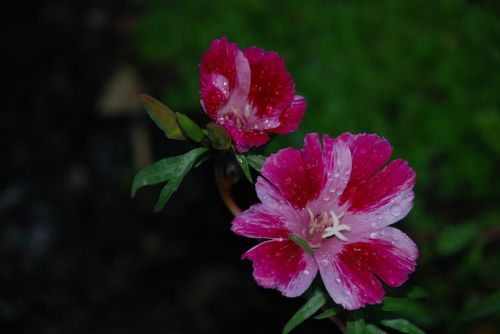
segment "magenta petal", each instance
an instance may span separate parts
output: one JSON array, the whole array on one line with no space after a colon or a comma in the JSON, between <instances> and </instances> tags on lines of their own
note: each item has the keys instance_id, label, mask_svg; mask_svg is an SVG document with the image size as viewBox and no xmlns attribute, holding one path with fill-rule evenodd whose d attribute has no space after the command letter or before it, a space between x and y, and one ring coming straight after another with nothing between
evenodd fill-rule
<instances>
[{"instance_id":1,"label":"magenta petal","mask_svg":"<svg viewBox=\"0 0 500 334\"><path fill-rule=\"evenodd\" d=\"M247 151L254 146L261 146L269 141L269 136L266 132L258 130L244 130L240 128L231 121L227 120L220 123L227 131L233 140L236 148L238 152L243 153Z\"/></svg>"},{"instance_id":2,"label":"magenta petal","mask_svg":"<svg viewBox=\"0 0 500 334\"><path fill-rule=\"evenodd\" d=\"M267 158L261 170L261 174L265 177L280 190L283 195L292 206L296 208L304 208L306 204L311 198L310 186L301 152L292 148L288 148L279 151L278 153L274 154Z\"/></svg>"},{"instance_id":3,"label":"magenta petal","mask_svg":"<svg viewBox=\"0 0 500 334\"><path fill-rule=\"evenodd\" d=\"M357 191L348 194L347 200L348 210L352 212L370 212L389 204L395 199L397 195L413 187L416 180L415 172L409 167L406 161L400 160L394 160L378 173L370 178L367 182L353 188ZM399 213L395 216L400 216L401 208L395 208Z\"/></svg>"},{"instance_id":4,"label":"magenta petal","mask_svg":"<svg viewBox=\"0 0 500 334\"><path fill-rule=\"evenodd\" d=\"M266 210L274 214L284 218L284 226L292 233L303 238L304 227L309 220L309 215L305 212L295 210L278 189L263 178L259 176L256 182L256 188L257 196L266 207Z\"/></svg>"},{"instance_id":5,"label":"magenta petal","mask_svg":"<svg viewBox=\"0 0 500 334\"><path fill-rule=\"evenodd\" d=\"M328 136L323 136L323 163L324 167L322 187L320 194L317 200L310 204L310 208L315 212L319 212L323 210L334 210L340 213L338 202L340 197L343 193L349 179L349 175L351 171L351 155L350 151L345 143L337 138L333 139Z\"/></svg>"},{"instance_id":6,"label":"magenta petal","mask_svg":"<svg viewBox=\"0 0 500 334\"><path fill-rule=\"evenodd\" d=\"M296 95L290 106L282 112L279 119L281 124L276 128L269 131L280 134L284 134L296 131L299 125L303 118L306 108L306 103L305 99L301 96Z\"/></svg>"},{"instance_id":7,"label":"magenta petal","mask_svg":"<svg viewBox=\"0 0 500 334\"><path fill-rule=\"evenodd\" d=\"M266 288L277 288L284 296L291 297L295 297L301 295L310 285L316 275L318 268L312 256L306 253L302 248L292 241L288 240L278 241L273 240L264 242L251 249L243 255L243 259L247 258L251 260L254 268L253 275L257 283Z\"/></svg>"},{"instance_id":8,"label":"magenta petal","mask_svg":"<svg viewBox=\"0 0 500 334\"><path fill-rule=\"evenodd\" d=\"M237 234L253 238L287 238L290 233L286 228L284 224L284 218L280 216L268 209L262 204L255 204L247 210L236 217L233 221L231 230Z\"/></svg>"},{"instance_id":9,"label":"magenta petal","mask_svg":"<svg viewBox=\"0 0 500 334\"><path fill-rule=\"evenodd\" d=\"M231 93L237 84L236 62L236 58L239 51L237 45L229 42L225 37L213 41L208 51L202 55L202 60L200 66L200 86L201 102L205 111L211 118L215 120L219 109L228 99Z\"/></svg>"},{"instance_id":10,"label":"magenta petal","mask_svg":"<svg viewBox=\"0 0 500 334\"><path fill-rule=\"evenodd\" d=\"M294 86L291 76L286 70L284 60L276 52L272 51L265 52L261 49L256 47L250 47L243 51L249 62L251 73L251 82L250 91L248 97L249 102L257 109L256 115L259 117L264 117L277 114L278 115L291 104L295 93Z\"/></svg>"},{"instance_id":11,"label":"magenta petal","mask_svg":"<svg viewBox=\"0 0 500 334\"><path fill-rule=\"evenodd\" d=\"M415 243L402 232L393 228L387 227L375 231L353 235L346 243L336 239L330 239L323 243L314 256L318 262L321 276L329 293L335 302L350 310L356 309L366 305L380 303L384 295L383 288L375 275L391 286L399 286L407 280L409 274L414 271L418 253Z\"/></svg>"}]
</instances>

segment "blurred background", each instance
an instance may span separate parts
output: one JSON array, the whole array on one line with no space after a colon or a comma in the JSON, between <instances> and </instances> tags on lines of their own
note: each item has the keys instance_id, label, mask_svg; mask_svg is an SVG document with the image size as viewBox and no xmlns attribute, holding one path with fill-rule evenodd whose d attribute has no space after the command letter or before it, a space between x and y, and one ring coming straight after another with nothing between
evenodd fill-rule
<instances>
[{"instance_id":1,"label":"blurred background","mask_svg":"<svg viewBox=\"0 0 500 334\"><path fill-rule=\"evenodd\" d=\"M228 230L231 216L217 196L211 161L192 171L159 215L151 212L160 188L143 188L132 201L129 194L133 174L150 162L189 150L189 145L166 140L141 108L136 96L141 91L157 97L176 111L186 113L202 126L208 122L199 104L199 59L213 39L226 36L242 48L254 45L281 53L296 84L297 93L307 97L308 110L298 132L275 139L266 149L268 154L283 146L302 146L303 135L314 130L334 136L344 132L375 132L386 137L395 148L394 156L406 159L417 172L415 209L398 226L416 240L421 252L420 263L406 285L426 288L431 297L403 315L430 333L499 333L500 213L500 2L492 0L408 1L245 1L91 1L19 1L2 4L1 53L1 74L4 95L0 102L1 169L0 173L0 333L277 333L304 300L283 298L278 292L258 287L252 279L250 261L240 262L240 255L254 244ZM336 333L330 322L310 320L297 329L296 333ZM234 191L244 208L256 201L253 187L242 181Z\"/></svg>"}]
</instances>

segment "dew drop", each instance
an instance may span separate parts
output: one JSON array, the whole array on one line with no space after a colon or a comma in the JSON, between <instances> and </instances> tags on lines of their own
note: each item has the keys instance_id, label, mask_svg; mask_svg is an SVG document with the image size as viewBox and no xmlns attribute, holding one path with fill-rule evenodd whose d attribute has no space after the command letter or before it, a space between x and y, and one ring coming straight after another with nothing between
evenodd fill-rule
<instances>
[{"instance_id":1,"label":"dew drop","mask_svg":"<svg viewBox=\"0 0 500 334\"><path fill-rule=\"evenodd\" d=\"M330 197L326 196L322 199L326 202L330 200Z\"/></svg>"},{"instance_id":2,"label":"dew drop","mask_svg":"<svg viewBox=\"0 0 500 334\"><path fill-rule=\"evenodd\" d=\"M370 234L370 238L374 239L377 238L378 234L374 232Z\"/></svg>"},{"instance_id":3,"label":"dew drop","mask_svg":"<svg viewBox=\"0 0 500 334\"><path fill-rule=\"evenodd\" d=\"M340 278L336 278L336 282L340 283L341 281L341 279Z\"/></svg>"},{"instance_id":4,"label":"dew drop","mask_svg":"<svg viewBox=\"0 0 500 334\"><path fill-rule=\"evenodd\" d=\"M401 215L402 211L400 205L396 204L392 206L391 205L390 212L391 214L396 217L400 215Z\"/></svg>"},{"instance_id":5,"label":"dew drop","mask_svg":"<svg viewBox=\"0 0 500 334\"><path fill-rule=\"evenodd\" d=\"M329 189L330 194L331 193L333 193L337 190L333 187Z\"/></svg>"},{"instance_id":6,"label":"dew drop","mask_svg":"<svg viewBox=\"0 0 500 334\"><path fill-rule=\"evenodd\" d=\"M320 261L323 266L327 266L329 263L329 261L325 259L323 259Z\"/></svg>"},{"instance_id":7,"label":"dew drop","mask_svg":"<svg viewBox=\"0 0 500 334\"><path fill-rule=\"evenodd\" d=\"M311 273L307 270L305 270L302 272L304 276L305 274L306 276L310 274Z\"/></svg>"}]
</instances>

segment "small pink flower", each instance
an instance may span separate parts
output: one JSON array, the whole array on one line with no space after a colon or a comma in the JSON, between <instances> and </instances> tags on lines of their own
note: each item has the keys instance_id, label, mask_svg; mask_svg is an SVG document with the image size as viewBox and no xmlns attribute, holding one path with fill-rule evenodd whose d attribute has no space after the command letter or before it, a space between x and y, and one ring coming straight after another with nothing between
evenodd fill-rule
<instances>
[{"instance_id":1,"label":"small pink flower","mask_svg":"<svg viewBox=\"0 0 500 334\"><path fill-rule=\"evenodd\" d=\"M404 218L412 208L414 195L415 173L404 160L395 160L383 167L390 157L392 149L386 140L375 135L346 133L334 139L324 135L322 149L318 133L306 135L303 150L286 148L266 159L261 171L264 177L259 177L256 184L257 194L262 203L254 205L233 220L231 229L236 233L247 237L268 239L245 253L243 257L253 261L254 277L258 284L267 288L276 288L288 297L299 296L309 287L319 269L325 287L335 302L350 310L381 302L385 292L377 276L389 286L396 287L404 283L415 268L418 251L414 242L400 230L388 226ZM289 238L289 235L295 235L307 241L313 251L311 255Z\"/></svg>"},{"instance_id":2,"label":"small pink flower","mask_svg":"<svg viewBox=\"0 0 500 334\"><path fill-rule=\"evenodd\" d=\"M200 66L200 87L201 103L205 111L210 118L225 128L233 139L239 152L247 151L250 147L264 145L269 139L268 132L282 134L295 131L302 119L306 106L304 98L295 94L294 83L290 75L286 70L284 60L275 51L268 51L255 47L250 47L242 51L238 49L237 45L229 42L225 37L213 41L208 51L203 54Z\"/></svg>"}]
</instances>

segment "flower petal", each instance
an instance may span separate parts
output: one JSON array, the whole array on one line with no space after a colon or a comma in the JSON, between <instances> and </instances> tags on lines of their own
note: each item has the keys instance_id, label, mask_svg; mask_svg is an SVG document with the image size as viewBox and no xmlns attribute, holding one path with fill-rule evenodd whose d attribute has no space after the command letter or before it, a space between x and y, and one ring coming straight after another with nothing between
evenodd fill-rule
<instances>
[{"instance_id":1,"label":"flower petal","mask_svg":"<svg viewBox=\"0 0 500 334\"><path fill-rule=\"evenodd\" d=\"M241 153L248 151L250 147L263 145L269 141L269 136L266 132L258 130L246 130L242 129L235 124L232 120L225 120L220 122L220 123L226 130L235 143L236 150Z\"/></svg>"},{"instance_id":2,"label":"flower petal","mask_svg":"<svg viewBox=\"0 0 500 334\"><path fill-rule=\"evenodd\" d=\"M309 220L309 215L304 210L300 211L295 210L285 197L282 194L278 189L263 178L259 176L256 182L256 188L257 196L266 207L266 210L284 218L284 224L287 230L296 235L304 239L304 228Z\"/></svg>"},{"instance_id":3,"label":"flower petal","mask_svg":"<svg viewBox=\"0 0 500 334\"><path fill-rule=\"evenodd\" d=\"M356 309L366 305L380 303L385 295L381 284L375 275L391 286L395 287L404 283L415 268L418 251L413 241L402 232L393 228L387 227L372 232L356 234L346 242L333 238L324 242L314 255L318 263L321 276L329 293L335 302L350 310Z\"/></svg>"},{"instance_id":4,"label":"flower petal","mask_svg":"<svg viewBox=\"0 0 500 334\"><path fill-rule=\"evenodd\" d=\"M236 58L239 51L237 45L233 43L229 43L224 36L220 39L212 42L208 51L202 55L202 60L200 66L200 85L201 103L206 112L212 119L216 119L218 109L228 100L230 94L237 84L236 63Z\"/></svg>"},{"instance_id":5,"label":"flower petal","mask_svg":"<svg viewBox=\"0 0 500 334\"><path fill-rule=\"evenodd\" d=\"M392 153L392 149L389 143L385 139L373 134L360 134L354 135L350 133L344 133L338 138L347 144L351 152L352 160L352 172L345 192L341 199L343 204L358 187L372 177L376 172L380 170L387 161Z\"/></svg>"},{"instance_id":6,"label":"flower petal","mask_svg":"<svg viewBox=\"0 0 500 334\"><path fill-rule=\"evenodd\" d=\"M317 200L310 204L310 208L316 213L325 210L332 210L338 213L340 212L338 204L339 199L343 192L348 182L351 171L351 155L350 151L345 143L337 138L333 139L325 135L323 138L323 159L324 171L322 174L323 179L321 192Z\"/></svg>"},{"instance_id":7,"label":"flower petal","mask_svg":"<svg viewBox=\"0 0 500 334\"><path fill-rule=\"evenodd\" d=\"M280 216L268 209L262 204L257 204L250 207L250 208L239 215L233 220L231 230L237 234L253 238L287 238L290 233L286 228L284 222L284 218Z\"/></svg>"},{"instance_id":8,"label":"flower petal","mask_svg":"<svg viewBox=\"0 0 500 334\"><path fill-rule=\"evenodd\" d=\"M261 170L261 174L271 181L281 192L290 204L295 208L304 208L308 202L318 197L322 184L323 167L321 149L318 134L311 134L306 136L303 152L292 148L283 149L267 158Z\"/></svg>"},{"instance_id":9,"label":"flower petal","mask_svg":"<svg viewBox=\"0 0 500 334\"><path fill-rule=\"evenodd\" d=\"M387 166L364 183L350 189L354 192L347 194L346 206L348 206L348 210L354 213L361 212L372 212L385 206L390 204L402 206L394 202L395 198L400 194L404 192L412 189L416 181L415 172L409 166L406 161L398 160L391 161ZM398 211L395 218L401 219L401 211L404 209L395 207ZM411 201L406 203L411 208Z\"/></svg>"},{"instance_id":10,"label":"flower petal","mask_svg":"<svg viewBox=\"0 0 500 334\"><path fill-rule=\"evenodd\" d=\"M277 288L284 296L291 297L295 297L301 295L310 285L316 275L318 268L314 259L299 246L291 240L287 240L279 241L273 240L264 242L252 248L242 256L243 259L247 258L251 260L254 268L253 275L257 283L266 288Z\"/></svg>"},{"instance_id":11,"label":"flower petal","mask_svg":"<svg viewBox=\"0 0 500 334\"><path fill-rule=\"evenodd\" d=\"M280 123L281 123L279 127L269 130L272 132L280 134L284 134L296 131L304 115L306 108L306 104L305 99L301 96L296 95L293 100L290 106L282 112L279 118Z\"/></svg>"},{"instance_id":12,"label":"flower petal","mask_svg":"<svg viewBox=\"0 0 500 334\"><path fill-rule=\"evenodd\" d=\"M273 116L275 115L279 117L280 113L291 104L295 93L294 84L290 74L285 69L285 61L276 52L272 51L265 52L261 49L256 47L249 47L243 51L249 63L251 72L251 84L248 99L252 105L256 108L256 115L259 117Z\"/></svg>"}]
</instances>

